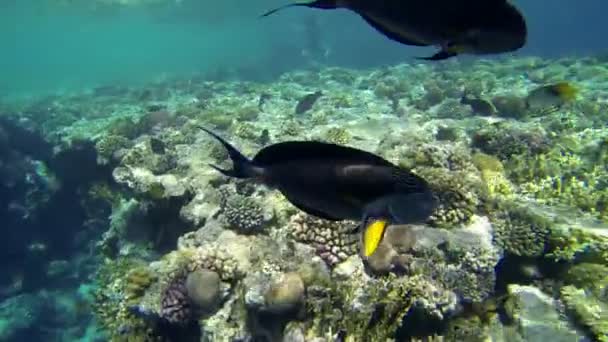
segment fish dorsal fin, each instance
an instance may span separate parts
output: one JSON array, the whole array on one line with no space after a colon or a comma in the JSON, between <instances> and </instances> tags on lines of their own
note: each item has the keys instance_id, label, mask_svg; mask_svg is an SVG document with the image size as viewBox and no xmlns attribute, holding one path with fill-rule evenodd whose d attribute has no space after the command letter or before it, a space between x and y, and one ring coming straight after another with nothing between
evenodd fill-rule
<instances>
[{"instance_id":1,"label":"fish dorsal fin","mask_svg":"<svg viewBox=\"0 0 608 342\"><path fill-rule=\"evenodd\" d=\"M368 152L350 147L315 141L291 141L289 142L283 142L268 146L259 151L257 155L253 158L253 162L258 165L263 166L284 162L303 160L336 160L360 162L368 164L383 166L395 166L383 158Z\"/></svg>"}]
</instances>

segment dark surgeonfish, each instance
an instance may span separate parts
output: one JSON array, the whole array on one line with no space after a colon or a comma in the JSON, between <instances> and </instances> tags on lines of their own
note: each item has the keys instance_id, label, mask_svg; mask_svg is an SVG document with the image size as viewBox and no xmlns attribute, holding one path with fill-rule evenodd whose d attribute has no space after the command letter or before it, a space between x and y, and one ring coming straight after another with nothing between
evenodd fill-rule
<instances>
[{"instance_id":1,"label":"dark surgeonfish","mask_svg":"<svg viewBox=\"0 0 608 342\"><path fill-rule=\"evenodd\" d=\"M527 37L527 26L524 18L520 12L506 0L317 0L310 2L293 3L266 12L263 16L268 16L282 9L290 7L306 7L322 9L345 8L358 14L372 27L388 38L406 45L421 46L439 46L441 50L432 56L421 58L427 60L442 60L461 54L491 54L508 52L517 50L525 45Z\"/></svg>"},{"instance_id":2,"label":"dark surgeonfish","mask_svg":"<svg viewBox=\"0 0 608 342\"><path fill-rule=\"evenodd\" d=\"M400 224L423 223L428 219L436 205L433 194L425 180L406 170L397 166L378 156L358 149L327 143L308 141L292 141L279 143L268 146L259 151L253 159L248 159L229 143L213 132L205 128L200 128L218 140L227 151L233 164L232 169L223 169L215 165L209 165L226 176L244 179L253 179L272 188L278 189L294 206L309 214L329 220L361 220L362 240L362 253L365 258L372 255L381 241L386 227L390 224Z\"/></svg>"}]
</instances>

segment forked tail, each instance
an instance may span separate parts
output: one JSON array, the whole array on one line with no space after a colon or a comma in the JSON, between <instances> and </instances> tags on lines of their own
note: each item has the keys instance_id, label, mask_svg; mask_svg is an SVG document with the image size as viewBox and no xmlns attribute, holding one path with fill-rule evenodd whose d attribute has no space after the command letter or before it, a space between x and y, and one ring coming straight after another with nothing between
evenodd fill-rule
<instances>
[{"instance_id":1,"label":"forked tail","mask_svg":"<svg viewBox=\"0 0 608 342\"><path fill-rule=\"evenodd\" d=\"M251 178L253 175L253 166L250 160L246 157L239 151L233 146L221 137L212 131L202 126L197 126L202 130L209 134L221 143L224 147L228 153L233 165L232 169L229 170L220 168L219 166L212 164L208 165L223 174L230 177L239 178Z\"/></svg>"}]
</instances>

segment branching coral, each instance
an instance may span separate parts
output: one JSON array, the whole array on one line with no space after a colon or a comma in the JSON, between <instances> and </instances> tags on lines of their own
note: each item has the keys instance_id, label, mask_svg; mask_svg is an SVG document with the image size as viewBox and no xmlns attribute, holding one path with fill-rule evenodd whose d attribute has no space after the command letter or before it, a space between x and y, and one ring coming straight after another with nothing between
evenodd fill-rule
<instances>
[{"instance_id":1,"label":"branching coral","mask_svg":"<svg viewBox=\"0 0 608 342\"><path fill-rule=\"evenodd\" d=\"M550 140L545 131L538 129L525 129L515 126L499 125L494 125L485 128L477 129L472 135L472 146L480 149L485 153L496 156L501 160L506 160L515 155L534 155L548 151L551 145Z\"/></svg>"},{"instance_id":2,"label":"branching coral","mask_svg":"<svg viewBox=\"0 0 608 342\"><path fill-rule=\"evenodd\" d=\"M586 293L584 289L578 289L573 286L565 286L561 288L560 297L565 304L568 312L572 314L579 324L588 329L596 340L602 342L608 341L608 304L599 300L595 297Z\"/></svg>"},{"instance_id":3,"label":"branching coral","mask_svg":"<svg viewBox=\"0 0 608 342\"><path fill-rule=\"evenodd\" d=\"M129 308L129 303L135 299L133 289L138 288L136 295L139 297L142 294L139 286L134 286L133 280L136 273L139 273L143 266L138 261L131 259L118 259L105 264L98 270L96 278L97 288L95 295L95 300L93 304L93 309L102 327L108 332L110 341L140 340L147 341L155 341L160 339L155 333L153 328L142 319L132 314Z\"/></svg>"},{"instance_id":4,"label":"branching coral","mask_svg":"<svg viewBox=\"0 0 608 342\"><path fill-rule=\"evenodd\" d=\"M495 228L494 235L494 240L498 247L511 254L519 256L536 257L544 255L547 249L548 242L551 226L551 221L533 213L523 207L511 206L511 207L493 212L492 216Z\"/></svg>"},{"instance_id":5,"label":"branching coral","mask_svg":"<svg viewBox=\"0 0 608 342\"><path fill-rule=\"evenodd\" d=\"M145 291L156 278L154 274L146 267L139 267L134 269L133 269L127 274L126 279L127 284L125 290L125 297L127 301L131 302L135 301L141 297Z\"/></svg>"},{"instance_id":6,"label":"branching coral","mask_svg":"<svg viewBox=\"0 0 608 342\"><path fill-rule=\"evenodd\" d=\"M342 330L346 340L356 340L376 342L394 339L404 317L413 309L421 310L430 315L442 317L454 309L454 298L447 293L437 289L432 283L427 281L420 276L414 276L407 278L398 278L393 275L387 278L354 282L338 282L329 287L312 286L307 289L307 310L312 316L312 321L306 323L308 335L334 338L333 333Z\"/></svg>"},{"instance_id":7,"label":"branching coral","mask_svg":"<svg viewBox=\"0 0 608 342\"><path fill-rule=\"evenodd\" d=\"M520 155L513 158L508 167L510 177L515 181L520 184L520 188L523 193L531 194L538 199L550 204L565 204L596 215L601 219L608 217L608 190L606 183L607 172L603 165L599 165L559 146L546 153L533 156Z\"/></svg>"},{"instance_id":8,"label":"branching coral","mask_svg":"<svg viewBox=\"0 0 608 342\"><path fill-rule=\"evenodd\" d=\"M571 228L569 229L553 229L549 238L549 252L545 255L556 260L569 261L589 262L608 265L608 237L599 234L589 230L578 228Z\"/></svg>"},{"instance_id":9,"label":"branching coral","mask_svg":"<svg viewBox=\"0 0 608 342\"><path fill-rule=\"evenodd\" d=\"M435 211L431 216L429 222L436 226L445 227L455 227L459 225L467 223L478 210L482 203L483 193L484 186L474 173L464 171L460 172L454 172L439 168L423 168L417 171L418 174L429 181L438 199L438 205Z\"/></svg>"},{"instance_id":10,"label":"branching coral","mask_svg":"<svg viewBox=\"0 0 608 342\"><path fill-rule=\"evenodd\" d=\"M116 152L121 149L125 149L131 147L132 145L131 141L127 138L123 136L117 135L113 135L109 134L105 135L96 142L96 149L99 155L107 160L111 160L115 153Z\"/></svg>"}]
</instances>

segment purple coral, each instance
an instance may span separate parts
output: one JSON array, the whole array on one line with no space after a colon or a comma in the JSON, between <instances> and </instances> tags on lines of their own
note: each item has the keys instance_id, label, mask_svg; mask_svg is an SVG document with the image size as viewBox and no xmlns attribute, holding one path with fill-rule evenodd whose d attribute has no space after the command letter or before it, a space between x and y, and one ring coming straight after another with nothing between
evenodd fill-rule
<instances>
[{"instance_id":1,"label":"purple coral","mask_svg":"<svg viewBox=\"0 0 608 342\"><path fill-rule=\"evenodd\" d=\"M190 300L188 296L186 287L183 281L175 281L165 289L161 298L161 305L160 316L169 323L183 325L187 324L192 318L192 308Z\"/></svg>"}]
</instances>

